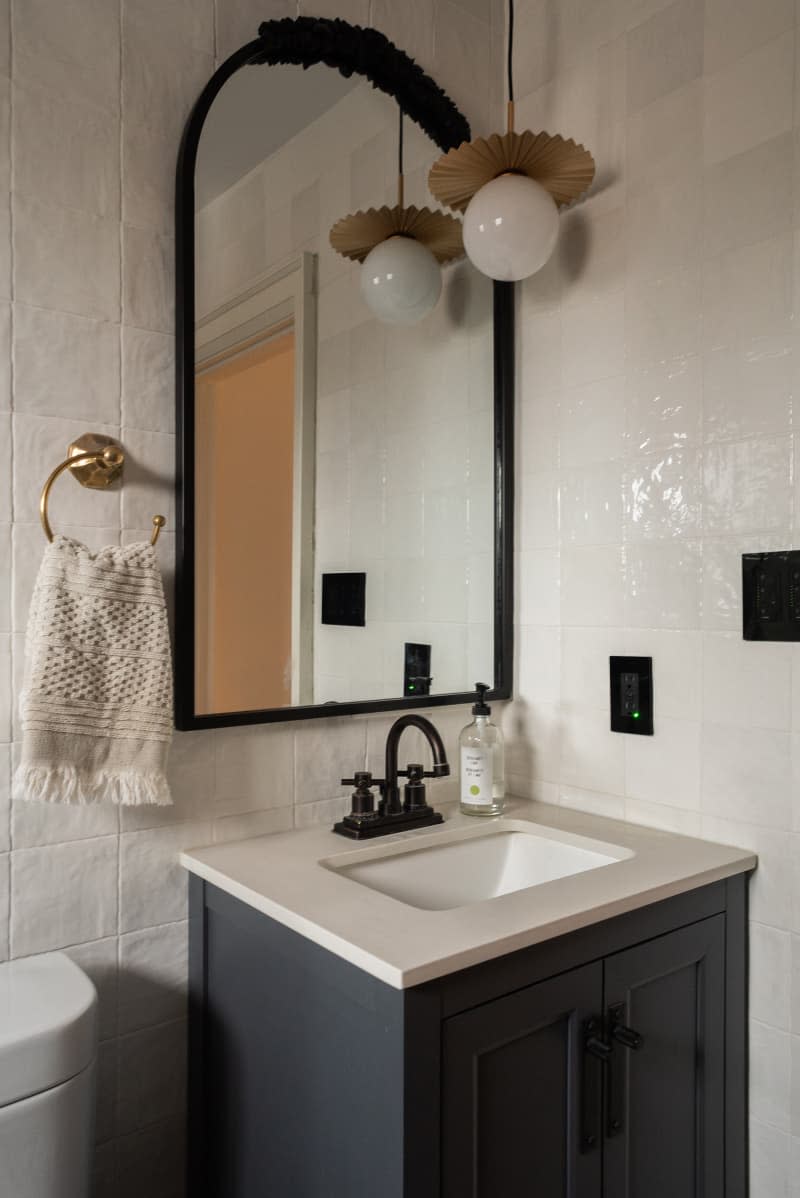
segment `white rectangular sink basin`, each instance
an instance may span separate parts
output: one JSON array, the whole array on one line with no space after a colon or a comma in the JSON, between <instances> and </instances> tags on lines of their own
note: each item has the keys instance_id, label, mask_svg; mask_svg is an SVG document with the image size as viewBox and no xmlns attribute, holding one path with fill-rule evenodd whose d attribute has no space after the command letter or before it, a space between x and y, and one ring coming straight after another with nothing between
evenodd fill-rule
<instances>
[{"instance_id":1,"label":"white rectangular sink basin","mask_svg":"<svg viewBox=\"0 0 800 1198\"><path fill-rule=\"evenodd\" d=\"M349 879L416 908L432 910L448 910L484 901L612 864L633 856L630 850L522 821L501 819L485 830L459 829L424 835L417 833L399 843L374 845L320 860L321 865Z\"/></svg>"}]
</instances>

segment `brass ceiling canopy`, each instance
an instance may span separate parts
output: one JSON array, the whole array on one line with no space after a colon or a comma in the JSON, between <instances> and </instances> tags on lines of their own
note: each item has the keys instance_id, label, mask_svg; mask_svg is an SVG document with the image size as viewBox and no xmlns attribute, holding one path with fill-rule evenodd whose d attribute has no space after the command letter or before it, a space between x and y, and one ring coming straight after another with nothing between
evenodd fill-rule
<instances>
[{"instance_id":1,"label":"brass ceiling canopy","mask_svg":"<svg viewBox=\"0 0 800 1198\"><path fill-rule=\"evenodd\" d=\"M402 201L391 209L387 206L360 211L340 219L330 230L330 242L334 250L346 258L362 263L373 249L393 236L401 236L413 238L428 249L441 265L462 257L464 253L461 225L457 219L445 213L426 208L404 207Z\"/></svg>"},{"instance_id":2,"label":"brass ceiling canopy","mask_svg":"<svg viewBox=\"0 0 800 1198\"><path fill-rule=\"evenodd\" d=\"M585 194L594 179L595 163L591 153L573 140L544 132L534 133L529 130L519 133L513 132L513 105L509 104L509 132L466 142L441 157L433 166L429 175L429 187L435 198L449 208L463 212L474 195L489 182L503 174L511 173L529 176L546 189L559 207L570 204Z\"/></svg>"}]
</instances>

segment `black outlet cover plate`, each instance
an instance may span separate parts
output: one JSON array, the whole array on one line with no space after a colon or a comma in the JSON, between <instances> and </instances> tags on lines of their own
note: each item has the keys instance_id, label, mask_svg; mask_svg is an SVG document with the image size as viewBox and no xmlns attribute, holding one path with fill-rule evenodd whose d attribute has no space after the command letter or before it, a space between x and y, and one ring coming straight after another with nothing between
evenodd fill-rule
<instances>
[{"instance_id":1,"label":"black outlet cover plate","mask_svg":"<svg viewBox=\"0 0 800 1198\"><path fill-rule=\"evenodd\" d=\"M611 731L637 735L653 735L653 674L651 657L610 656L610 691ZM635 675L638 687L638 702L635 713L626 714L623 692L623 675Z\"/></svg>"},{"instance_id":2,"label":"black outlet cover plate","mask_svg":"<svg viewBox=\"0 0 800 1198\"><path fill-rule=\"evenodd\" d=\"M742 560L743 639L750 640L791 642L800 640L800 550L743 554Z\"/></svg>"}]
</instances>

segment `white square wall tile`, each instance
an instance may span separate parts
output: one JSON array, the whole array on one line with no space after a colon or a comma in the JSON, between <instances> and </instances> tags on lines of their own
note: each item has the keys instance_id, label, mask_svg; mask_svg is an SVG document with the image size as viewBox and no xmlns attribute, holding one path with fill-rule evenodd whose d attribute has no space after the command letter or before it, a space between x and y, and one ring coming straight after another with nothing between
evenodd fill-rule
<instances>
[{"instance_id":1,"label":"white square wall tile","mask_svg":"<svg viewBox=\"0 0 800 1198\"><path fill-rule=\"evenodd\" d=\"M63 0L55 6L48 0L25 0L24 4L14 7L14 69L18 81L46 85L56 93L81 99L105 108L117 106L119 97L120 7L103 0Z\"/></svg>"},{"instance_id":2,"label":"white square wall tile","mask_svg":"<svg viewBox=\"0 0 800 1198\"><path fill-rule=\"evenodd\" d=\"M625 547L625 624L634 628L675 629L697 629L700 625L702 570L702 556L700 543L681 540L632 544Z\"/></svg>"},{"instance_id":3,"label":"white square wall tile","mask_svg":"<svg viewBox=\"0 0 800 1198\"><path fill-rule=\"evenodd\" d=\"M789 1031L791 1022L792 956L792 936L788 932L751 921L749 927L749 948L750 958L749 981L749 1009L751 1017L774 1028Z\"/></svg>"},{"instance_id":4,"label":"white square wall tile","mask_svg":"<svg viewBox=\"0 0 800 1198\"><path fill-rule=\"evenodd\" d=\"M704 136L706 163L716 163L791 129L793 110L794 50L794 31L790 30L706 77Z\"/></svg>"},{"instance_id":5,"label":"white square wall tile","mask_svg":"<svg viewBox=\"0 0 800 1198\"><path fill-rule=\"evenodd\" d=\"M123 229L122 256L122 315L124 324L157 332L172 334L174 319L173 260L174 250L172 238L166 234L125 225Z\"/></svg>"},{"instance_id":6,"label":"white square wall tile","mask_svg":"<svg viewBox=\"0 0 800 1198\"><path fill-rule=\"evenodd\" d=\"M120 312L120 262L118 221L109 217L102 217L20 196L15 202L14 273L16 298L24 303L103 320L118 321Z\"/></svg>"},{"instance_id":7,"label":"white square wall tile","mask_svg":"<svg viewBox=\"0 0 800 1198\"><path fill-rule=\"evenodd\" d=\"M704 637L703 660L704 685L703 706L704 719L712 723L739 725L745 728L769 728L789 730L791 718L792 661L784 645L742 640L740 633L706 633Z\"/></svg>"},{"instance_id":8,"label":"white square wall tile","mask_svg":"<svg viewBox=\"0 0 800 1198\"><path fill-rule=\"evenodd\" d=\"M791 232L727 251L703 264L703 344L706 351L753 341L758 338L780 339L784 346L792 346L793 286L794 245Z\"/></svg>"},{"instance_id":9,"label":"white square wall tile","mask_svg":"<svg viewBox=\"0 0 800 1198\"><path fill-rule=\"evenodd\" d=\"M705 49L704 66L706 73L712 73L725 66L736 61L752 50L770 41L794 25L794 0L735 0L705 0Z\"/></svg>"},{"instance_id":10,"label":"white square wall tile","mask_svg":"<svg viewBox=\"0 0 800 1198\"><path fill-rule=\"evenodd\" d=\"M328 721L313 721L295 728L295 802L299 804L333 798L346 792L349 788L341 786L341 777L352 777L354 771L364 768L366 757L366 726L363 721L346 718L333 723Z\"/></svg>"},{"instance_id":11,"label":"white square wall tile","mask_svg":"<svg viewBox=\"0 0 800 1198\"><path fill-rule=\"evenodd\" d=\"M603 627L619 627L623 624L624 602L624 561L621 546L565 546L561 553L561 599L560 614L562 626Z\"/></svg>"},{"instance_id":12,"label":"white square wall tile","mask_svg":"<svg viewBox=\"0 0 800 1198\"><path fill-rule=\"evenodd\" d=\"M129 1133L172 1115L182 1114L185 1101L187 1033L185 1021L178 1021L125 1035L119 1039L118 1106L119 1133Z\"/></svg>"},{"instance_id":13,"label":"white square wall tile","mask_svg":"<svg viewBox=\"0 0 800 1198\"><path fill-rule=\"evenodd\" d=\"M749 1027L750 1033L750 1110L753 1118L771 1125L783 1131L790 1129L792 1044L788 1034L751 1018Z\"/></svg>"},{"instance_id":14,"label":"white square wall tile","mask_svg":"<svg viewBox=\"0 0 800 1198\"><path fill-rule=\"evenodd\" d=\"M120 932L135 931L185 919L187 910L188 875L178 861L178 855L183 849L211 844L213 837L211 823L186 823L147 830L122 833L120 840Z\"/></svg>"},{"instance_id":15,"label":"white square wall tile","mask_svg":"<svg viewBox=\"0 0 800 1198\"><path fill-rule=\"evenodd\" d=\"M625 353L625 326L626 314L624 293L620 291L605 295L602 300L595 300L565 307L562 314L563 384L569 388L621 375L624 371Z\"/></svg>"},{"instance_id":16,"label":"white square wall tile","mask_svg":"<svg viewBox=\"0 0 800 1198\"><path fill-rule=\"evenodd\" d=\"M627 372L626 381L626 446L630 455L690 447L699 443L702 433L703 373L700 355L655 362Z\"/></svg>"},{"instance_id":17,"label":"white square wall tile","mask_svg":"<svg viewBox=\"0 0 800 1198\"><path fill-rule=\"evenodd\" d=\"M791 438L787 435L707 446L704 458L704 524L706 533L713 535L759 532L788 534L791 527L793 494L792 489L793 454Z\"/></svg>"},{"instance_id":18,"label":"white square wall tile","mask_svg":"<svg viewBox=\"0 0 800 1198\"><path fill-rule=\"evenodd\" d=\"M186 1014L186 983L188 964L188 923L183 921L126 934L119 939L119 1033L123 1035L143 1028L184 1018Z\"/></svg>"},{"instance_id":19,"label":"white square wall tile","mask_svg":"<svg viewBox=\"0 0 800 1198\"><path fill-rule=\"evenodd\" d=\"M15 409L42 416L61 417L66 411L73 418L95 423L118 425L120 420L119 383L120 363L119 326L109 322L88 319L80 316L17 304L15 308L14 335Z\"/></svg>"},{"instance_id":20,"label":"white square wall tile","mask_svg":"<svg viewBox=\"0 0 800 1198\"><path fill-rule=\"evenodd\" d=\"M624 737L610 731L607 712L570 706L562 708L563 724L561 731L561 759L560 778L563 785L622 796L624 792Z\"/></svg>"},{"instance_id":21,"label":"white square wall tile","mask_svg":"<svg viewBox=\"0 0 800 1198\"><path fill-rule=\"evenodd\" d=\"M517 557L516 570L518 595L517 606L517 617L520 623L525 625L556 626L559 622L560 559L557 549L537 549L520 553Z\"/></svg>"},{"instance_id":22,"label":"white square wall tile","mask_svg":"<svg viewBox=\"0 0 800 1198\"><path fill-rule=\"evenodd\" d=\"M294 730L278 727L221 729L215 742L215 796L218 807L224 807L226 800L236 799L245 801L247 805L240 809L252 812L258 809L275 808L291 805L294 792Z\"/></svg>"},{"instance_id":23,"label":"white square wall tile","mask_svg":"<svg viewBox=\"0 0 800 1198\"><path fill-rule=\"evenodd\" d=\"M705 216L704 229L704 253L708 257L787 232L792 226L792 185L794 168L793 133L787 132L708 168L703 179Z\"/></svg>"},{"instance_id":24,"label":"white square wall tile","mask_svg":"<svg viewBox=\"0 0 800 1198\"><path fill-rule=\"evenodd\" d=\"M628 112L633 113L655 100L690 82L703 72L703 9L692 0L678 0L635 27L627 36L627 66L628 78L627 101Z\"/></svg>"},{"instance_id":25,"label":"white square wall tile","mask_svg":"<svg viewBox=\"0 0 800 1198\"><path fill-rule=\"evenodd\" d=\"M754 1196L759 1195L780 1198L785 1195L797 1195L797 1188L791 1188L792 1150L791 1137L784 1131L751 1118L749 1125L749 1135L750 1193ZM800 1167L800 1153L794 1158Z\"/></svg>"},{"instance_id":26,"label":"white square wall tile","mask_svg":"<svg viewBox=\"0 0 800 1198\"><path fill-rule=\"evenodd\" d=\"M109 836L96 839L35 848L15 850L12 854L11 909L11 949L15 957L76 945L114 935L117 929L118 837Z\"/></svg>"},{"instance_id":27,"label":"white square wall tile","mask_svg":"<svg viewBox=\"0 0 800 1198\"><path fill-rule=\"evenodd\" d=\"M17 84L13 93L14 190L19 195L35 197L53 195L64 206L102 217L118 218L120 206L119 116L116 110L99 108L95 104L72 100L59 93L39 87Z\"/></svg>"},{"instance_id":28,"label":"white square wall tile","mask_svg":"<svg viewBox=\"0 0 800 1198\"><path fill-rule=\"evenodd\" d=\"M654 720L654 736L624 736L625 748L625 794L630 797L688 810L699 810L701 774L701 728L698 722L674 719L657 715Z\"/></svg>"},{"instance_id":29,"label":"white square wall tile","mask_svg":"<svg viewBox=\"0 0 800 1198\"><path fill-rule=\"evenodd\" d=\"M559 411L560 463L563 468L579 468L591 463L598 463L622 457L625 451L625 377L619 375L565 390L562 395Z\"/></svg>"},{"instance_id":30,"label":"white square wall tile","mask_svg":"<svg viewBox=\"0 0 800 1198\"><path fill-rule=\"evenodd\" d=\"M175 351L174 338L168 334L130 327L122 327L122 413L124 424L135 428L165 433L174 433Z\"/></svg>"},{"instance_id":31,"label":"white square wall tile","mask_svg":"<svg viewBox=\"0 0 800 1198\"><path fill-rule=\"evenodd\" d=\"M703 729L703 774L702 807L704 813L785 830L792 828L792 779L791 738L789 733L767 729L724 726L706 723Z\"/></svg>"}]
</instances>

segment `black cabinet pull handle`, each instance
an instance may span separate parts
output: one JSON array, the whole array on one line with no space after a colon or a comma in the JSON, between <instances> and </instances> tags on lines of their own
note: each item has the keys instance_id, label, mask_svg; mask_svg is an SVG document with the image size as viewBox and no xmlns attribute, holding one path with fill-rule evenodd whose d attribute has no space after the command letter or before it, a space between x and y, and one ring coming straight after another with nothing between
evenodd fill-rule
<instances>
[{"instance_id":1,"label":"black cabinet pull handle","mask_svg":"<svg viewBox=\"0 0 800 1198\"><path fill-rule=\"evenodd\" d=\"M606 1083L607 1137L619 1136L624 1130L624 1122L627 1103L626 1087L628 1075L628 1056L617 1051L612 1053L607 1073ZM640 1051L644 1044L644 1038L637 1032L625 1024L626 1010L626 1003L618 1003L608 1007L607 1020L608 1034L614 1044L618 1044L628 1050Z\"/></svg>"},{"instance_id":2,"label":"black cabinet pull handle","mask_svg":"<svg viewBox=\"0 0 800 1198\"><path fill-rule=\"evenodd\" d=\"M638 1051L643 1047L644 1041L643 1037L634 1030L620 1023L616 1024L612 1024L611 1033L614 1039L624 1047L631 1050Z\"/></svg>"},{"instance_id":3,"label":"black cabinet pull handle","mask_svg":"<svg viewBox=\"0 0 800 1198\"><path fill-rule=\"evenodd\" d=\"M592 1017L585 1020L583 1026L583 1056L582 1060L580 1146L581 1153L590 1153L599 1147L601 1132L603 1077L605 1065L612 1053L612 1048L602 1038L602 1021L598 1018Z\"/></svg>"}]
</instances>

